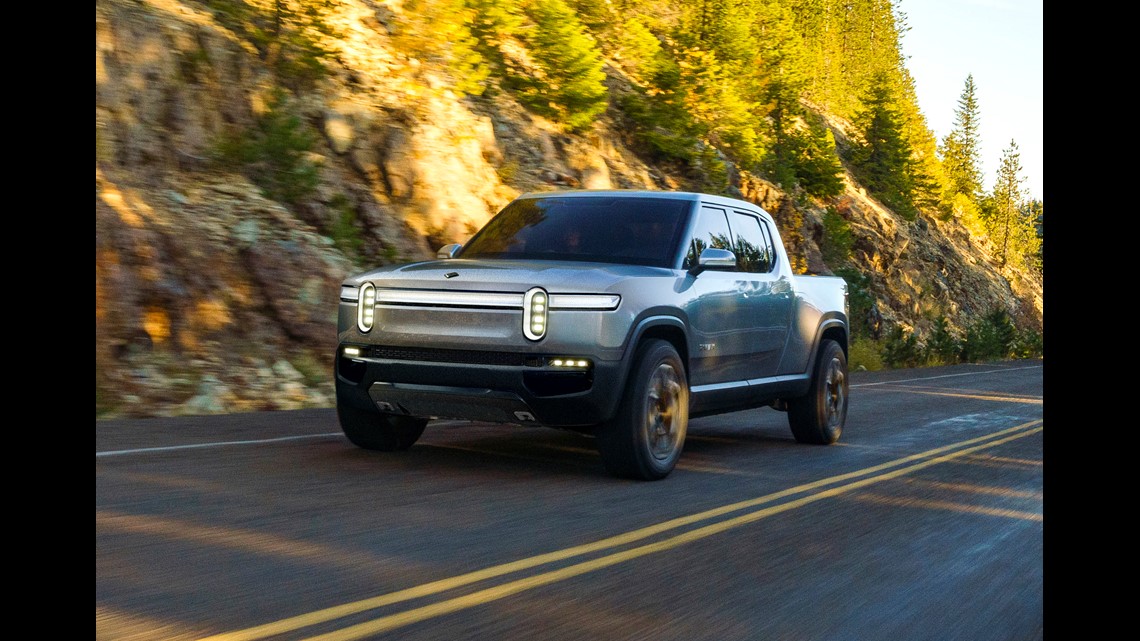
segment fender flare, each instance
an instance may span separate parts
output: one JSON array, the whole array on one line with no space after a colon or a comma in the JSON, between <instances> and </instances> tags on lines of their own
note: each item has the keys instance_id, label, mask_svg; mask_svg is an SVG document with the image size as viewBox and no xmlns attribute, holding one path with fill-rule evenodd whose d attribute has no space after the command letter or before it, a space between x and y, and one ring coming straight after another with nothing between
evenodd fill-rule
<instances>
[{"instance_id":1,"label":"fender flare","mask_svg":"<svg viewBox=\"0 0 1140 641\"><path fill-rule=\"evenodd\" d=\"M619 377L619 384L623 390L627 382L628 376L633 364L633 360L637 346L648 331L658 327L666 327L678 330L684 338L685 344L682 349L678 347L678 352L686 368L686 377L689 376L689 361L688 346L690 342L690 333L687 324L677 316L666 314L651 314L636 321L629 332L622 358L622 364Z\"/></svg>"},{"instance_id":2,"label":"fender flare","mask_svg":"<svg viewBox=\"0 0 1140 641\"><path fill-rule=\"evenodd\" d=\"M808 372L810 373L815 363L823 338L825 332L833 328L840 328L843 332L844 339L840 346L843 350L846 357L849 353L850 332L848 324L845 318L839 313L835 313L824 318L817 327L814 338L810 357L808 361Z\"/></svg>"}]
</instances>

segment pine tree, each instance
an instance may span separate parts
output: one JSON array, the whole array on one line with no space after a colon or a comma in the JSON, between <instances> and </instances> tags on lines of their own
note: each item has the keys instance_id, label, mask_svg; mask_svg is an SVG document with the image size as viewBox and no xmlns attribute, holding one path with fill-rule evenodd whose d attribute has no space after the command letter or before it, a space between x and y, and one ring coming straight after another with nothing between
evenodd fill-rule
<instances>
[{"instance_id":1,"label":"pine tree","mask_svg":"<svg viewBox=\"0 0 1140 641\"><path fill-rule=\"evenodd\" d=\"M1023 208L1022 215L1026 217L1033 225L1036 233L1038 248L1031 260L1031 266L1040 271L1043 267L1043 201L1034 199L1026 202Z\"/></svg>"},{"instance_id":2,"label":"pine tree","mask_svg":"<svg viewBox=\"0 0 1140 641\"><path fill-rule=\"evenodd\" d=\"M567 0L567 3L584 25L596 35L601 31L606 29L613 19L612 8L607 0Z\"/></svg>"},{"instance_id":3,"label":"pine tree","mask_svg":"<svg viewBox=\"0 0 1140 641\"><path fill-rule=\"evenodd\" d=\"M678 57L679 77L677 83L680 103L695 124L698 135L720 150L731 153L746 169L755 166L761 158L762 142L755 117L756 103L746 95L736 77L712 52L698 49L685 49Z\"/></svg>"},{"instance_id":4,"label":"pine tree","mask_svg":"<svg viewBox=\"0 0 1140 641\"><path fill-rule=\"evenodd\" d=\"M752 91L762 96L767 112L765 122L769 125L767 133L769 143L762 167L776 183L790 190L798 181L797 162L803 150L810 145L811 139L801 134L798 127L805 112L799 100L806 83L807 72L803 67L803 52L801 38L794 28L792 15L775 0L759 0L754 8L756 14L752 29L753 38L758 44L752 72Z\"/></svg>"},{"instance_id":5,"label":"pine tree","mask_svg":"<svg viewBox=\"0 0 1140 641\"><path fill-rule=\"evenodd\" d=\"M475 39L480 52L501 70L502 66L502 56L500 48L504 41L518 32L522 23L522 16L516 0L465 0L465 6L471 10L470 32Z\"/></svg>"},{"instance_id":6,"label":"pine tree","mask_svg":"<svg viewBox=\"0 0 1140 641\"><path fill-rule=\"evenodd\" d=\"M833 133L820 122L810 121L806 131L796 132L802 138L795 164L797 180L807 194L818 197L838 196L844 191L843 168L837 153Z\"/></svg>"},{"instance_id":7,"label":"pine tree","mask_svg":"<svg viewBox=\"0 0 1140 641\"><path fill-rule=\"evenodd\" d=\"M975 84L972 74L967 77L963 91L958 100L953 130L944 138L942 146L943 165L951 194L960 193L977 202L982 192L982 177L980 157L980 117Z\"/></svg>"},{"instance_id":8,"label":"pine tree","mask_svg":"<svg viewBox=\"0 0 1140 641\"><path fill-rule=\"evenodd\" d=\"M903 121L897 107L890 79L885 73L879 73L873 78L871 87L863 99L863 109L856 119L861 126L864 142L855 152L853 160L862 181L885 205L909 220L913 220L917 214L913 201L915 187L914 172L911 147L903 135Z\"/></svg>"},{"instance_id":9,"label":"pine tree","mask_svg":"<svg viewBox=\"0 0 1140 641\"><path fill-rule=\"evenodd\" d=\"M999 307L995 307L981 317L974 320L966 329L966 335L962 347L962 362L977 362L995 359L1004 359L1011 356L1018 338L1018 331L1007 311Z\"/></svg>"},{"instance_id":10,"label":"pine tree","mask_svg":"<svg viewBox=\"0 0 1140 641\"><path fill-rule=\"evenodd\" d=\"M665 55L657 38L639 18L631 17L625 21L622 31L617 35L615 57L620 61L624 69L637 81L644 85L650 85L659 71L666 64L664 60Z\"/></svg>"},{"instance_id":11,"label":"pine tree","mask_svg":"<svg viewBox=\"0 0 1140 641\"><path fill-rule=\"evenodd\" d=\"M491 72L480 50L481 46L471 29L478 11L467 4L467 0L405 0L404 5L403 22L394 37L400 48L420 59L444 64L450 70L455 79L455 89L473 95L482 95Z\"/></svg>"},{"instance_id":12,"label":"pine tree","mask_svg":"<svg viewBox=\"0 0 1140 641\"><path fill-rule=\"evenodd\" d=\"M913 79L908 70L903 67L899 71L900 79L899 105L903 120L903 135L910 145L912 152L911 172L914 184L913 203L920 210L933 213L938 212L944 215L949 213L950 209L945 202L943 186L945 182L943 170L937 154L937 141L918 105L917 93Z\"/></svg>"},{"instance_id":13,"label":"pine tree","mask_svg":"<svg viewBox=\"0 0 1140 641\"><path fill-rule=\"evenodd\" d=\"M951 331L948 319L944 316L940 316L936 320L932 331L928 338L925 349L927 363L933 365L942 365L956 363L960 357L962 346Z\"/></svg>"},{"instance_id":14,"label":"pine tree","mask_svg":"<svg viewBox=\"0 0 1140 641\"><path fill-rule=\"evenodd\" d=\"M809 72L805 89L805 96L817 103L824 105L829 104L826 93L829 78L832 74L832 69L828 35L832 33L833 14L831 10L830 0L782 0L781 4L787 7L793 15L795 25L802 41L804 66Z\"/></svg>"},{"instance_id":15,"label":"pine tree","mask_svg":"<svg viewBox=\"0 0 1140 641\"><path fill-rule=\"evenodd\" d=\"M912 330L906 329L900 324L896 324L888 334L883 344L883 360L892 368L905 367L915 367L921 364L923 360L922 348L918 345L917 339Z\"/></svg>"},{"instance_id":16,"label":"pine tree","mask_svg":"<svg viewBox=\"0 0 1140 641\"><path fill-rule=\"evenodd\" d=\"M572 131L585 129L605 110L607 103L607 92L601 56L597 43L563 0L529 0L524 8L535 24L528 37L531 55L539 67L541 75L524 93L524 98L532 109L558 119Z\"/></svg>"},{"instance_id":17,"label":"pine tree","mask_svg":"<svg viewBox=\"0 0 1140 641\"><path fill-rule=\"evenodd\" d=\"M755 43L749 34L751 17L738 0L690 0L682 4L686 13L678 34L679 40L686 46L712 52L720 63L734 72L754 57Z\"/></svg>"},{"instance_id":18,"label":"pine tree","mask_svg":"<svg viewBox=\"0 0 1140 641\"><path fill-rule=\"evenodd\" d=\"M1022 174L1019 150L1016 141L1012 140L1003 153L992 193L983 209L983 220L995 249L995 257L1002 267L1010 263L1021 266L1029 264L1040 249L1040 240L1037 235L1035 215L1027 213L1022 186L1025 180Z\"/></svg>"}]
</instances>

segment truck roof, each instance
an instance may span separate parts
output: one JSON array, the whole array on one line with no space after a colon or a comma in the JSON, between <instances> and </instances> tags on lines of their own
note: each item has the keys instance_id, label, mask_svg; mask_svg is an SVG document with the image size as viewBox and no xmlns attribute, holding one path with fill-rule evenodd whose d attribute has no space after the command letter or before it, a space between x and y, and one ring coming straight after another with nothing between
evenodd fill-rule
<instances>
[{"instance_id":1,"label":"truck roof","mask_svg":"<svg viewBox=\"0 0 1140 641\"><path fill-rule=\"evenodd\" d=\"M758 205L744 200L709 194L695 192L621 189L611 190L599 190L584 189L580 190L564 190L537 192L530 192L519 196L518 199L531 199L591 196L599 196L623 198L640 197L658 198L691 201L689 202L702 201L737 207L755 209L761 209Z\"/></svg>"}]
</instances>

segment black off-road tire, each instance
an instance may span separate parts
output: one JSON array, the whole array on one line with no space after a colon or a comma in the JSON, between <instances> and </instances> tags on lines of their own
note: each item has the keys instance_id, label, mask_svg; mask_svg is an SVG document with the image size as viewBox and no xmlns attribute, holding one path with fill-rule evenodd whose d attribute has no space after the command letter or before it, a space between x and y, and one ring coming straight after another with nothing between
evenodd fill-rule
<instances>
[{"instance_id":1,"label":"black off-road tire","mask_svg":"<svg viewBox=\"0 0 1140 641\"><path fill-rule=\"evenodd\" d=\"M689 403L689 389L684 364L674 347L668 341L653 339L639 346L617 414L614 419L600 426L596 433L596 442L606 470L615 476L644 480L657 480L666 477L674 468L681 454L687 430Z\"/></svg>"},{"instance_id":2,"label":"black off-road tire","mask_svg":"<svg viewBox=\"0 0 1140 641\"><path fill-rule=\"evenodd\" d=\"M847 361L841 346L834 340L824 338L813 368L811 386L805 396L788 400L788 418L792 433L797 442L813 444L833 444L840 438L845 422L848 403L848 382Z\"/></svg>"},{"instance_id":3,"label":"black off-road tire","mask_svg":"<svg viewBox=\"0 0 1140 641\"><path fill-rule=\"evenodd\" d=\"M374 411L363 410L337 403L337 414L342 429L347 438L355 445L363 449L379 451L395 451L406 450L414 444L423 433L428 420L414 417L389 415Z\"/></svg>"}]
</instances>

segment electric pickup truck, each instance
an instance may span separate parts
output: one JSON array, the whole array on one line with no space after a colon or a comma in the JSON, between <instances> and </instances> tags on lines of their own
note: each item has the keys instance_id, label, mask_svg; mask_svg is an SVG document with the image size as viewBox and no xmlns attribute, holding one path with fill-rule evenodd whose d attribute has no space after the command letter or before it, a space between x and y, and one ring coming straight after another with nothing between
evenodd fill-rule
<instances>
[{"instance_id":1,"label":"electric pickup truck","mask_svg":"<svg viewBox=\"0 0 1140 641\"><path fill-rule=\"evenodd\" d=\"M793 437L800 443L831 444L841 436L848 407L847 353L849 336L847 286L842 278L794 274L773 217L747 201L697 193L617 190L528 193L511 202L465 243L442 246L435 260L387 266L349 277L341 286L334 374L339 425L352 444L369 450L396 451L413 446L431 419L442 418L567 429L592 434L607 472L622 477L656 481L669 475L681 455L690 418L765 406L786 412Z\"/></svg>"}]
</instances>

